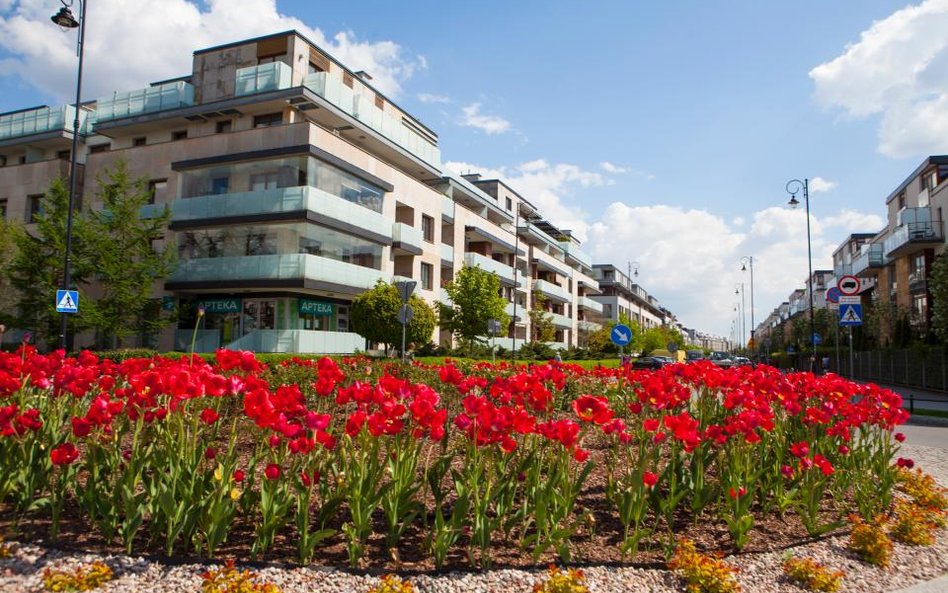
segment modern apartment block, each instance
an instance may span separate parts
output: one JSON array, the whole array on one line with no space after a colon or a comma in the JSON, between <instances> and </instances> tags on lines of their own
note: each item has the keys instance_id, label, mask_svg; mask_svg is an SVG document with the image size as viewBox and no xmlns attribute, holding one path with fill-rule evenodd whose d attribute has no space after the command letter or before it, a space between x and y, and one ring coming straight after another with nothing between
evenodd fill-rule
<instances>
[{"instance_id":1,"label":"modern apartment block","mask_svg":"<svg viewBox=\"0 0 948 593\"><path fill-rule=\"evenodd\" d=\"M621 315L625 315L645 329L660 325L673 323L673 316L661 306L656 298L650 295L628 274L613 264L594 264L594 276L602 290L601 294L591 297L602 305L602 315L607 319L617 321Z\"/></svg>"},{"instance_id":2,"label":"modern apartment block","mask_svg":"<svg viewBox=\"0 0 948 593\"><path fill-rule=\"evenodd\" d=\"M180 260L174 273L156 288L155 296L182 311L180 325L160 336L159 347L189 349L197 309L206 311L196 348L206 352L223 346L248 350L344 353L367 348L366 341L352 331L349 309L353 298L381 280L414 279L417 293L430 303L448 298L442 288L463 265L478 266L499 275L513 321L496 343L511 347L531 338L529 310L540 298L556 329L555 346L580 345L604 313L598 270L570 232L550 225L536 207L501 181L452 174L442 167L437 134L373 87L369 73L352 71L294 30L196 51L190 75L82 104L78 164L80 198L94 195L96 175L123 159L134 177L147 177L154 201L143 214L170 207L171 219L165 240L175 245ZM53 177L68 175L74 111L69 107L40 107L0 115L0 214L30 224ZM656 300L646 295L637 300L633 311L649 325L665 320ZM445 344L451 337L436 330L433 340Z\"/></svg>"}]
</instances>

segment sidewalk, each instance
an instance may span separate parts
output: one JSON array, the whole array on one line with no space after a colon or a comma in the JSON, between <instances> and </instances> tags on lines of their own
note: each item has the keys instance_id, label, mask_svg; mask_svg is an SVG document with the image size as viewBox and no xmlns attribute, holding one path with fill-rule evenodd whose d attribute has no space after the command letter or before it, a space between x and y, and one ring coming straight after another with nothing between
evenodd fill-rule
<instances>
[{"instance_id":1,"label":"sidewalk","mask_svg":"<svg viewBox=\"0 0 948 593\"><path fill-rule=\"evenodd\" d=\"M948 575L944 575L935 579L921 583L902 589L892 592L895 593L945 593L948 589Z\"/></svg>"}]
</instances>

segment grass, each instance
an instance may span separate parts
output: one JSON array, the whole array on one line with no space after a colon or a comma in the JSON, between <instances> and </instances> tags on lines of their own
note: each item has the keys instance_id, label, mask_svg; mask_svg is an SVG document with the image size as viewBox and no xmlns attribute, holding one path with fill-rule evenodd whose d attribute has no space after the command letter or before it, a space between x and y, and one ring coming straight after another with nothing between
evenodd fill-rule
<instances>
[{"instance_id":1,"label":"grass","mask_svg":"<svg viewBox=\"0 0 948 593\"><path fill-rule=\"evenodd\" d=\"M934 416L932 417L948 418L948 411L944 410L936 410L932 409L920 408L916 407L912 415Z\"/></svg>"},{"instance_id":2,"label":"grass","mask_svg":"<svg viewBox=\"0 0 948 593\"><path fill-rule=\"evenodd\" d=\"M453 361L469 363L480 362L490 362L490 358L472 358L448 356L432 356L428 357L416 357L415 360L427 365L442 365L444 361L449 359ZM621 364L618 358L612 359L570 360L564 360L564 364L574 364L580 366L585 369L592 369L598 366L609 368L616 368ZM516 363L520 365L537 364L545 364L548 360L528 360L518 359ZM495 359L498 363L504 361L511 362L510 357L500 358Z\"/></svg>"}]
</instances>

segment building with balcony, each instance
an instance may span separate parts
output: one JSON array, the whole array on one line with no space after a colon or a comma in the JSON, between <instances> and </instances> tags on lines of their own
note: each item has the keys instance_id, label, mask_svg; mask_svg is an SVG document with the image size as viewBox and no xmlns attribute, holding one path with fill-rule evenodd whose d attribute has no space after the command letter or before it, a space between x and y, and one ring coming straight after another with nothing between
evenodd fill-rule
<instances>
[{"instance_id":1,"label":"building with balcony","mask_svg":"<svg viewBox=\"0 0 948 593\"><path fill-rule=\"evenodd\" d=\"M618 321L621 316L626 316L644 329L673 322L673 317L667 310L660 306L659 301L633 280L634 278L613 264L593 264L594 278L599 282L601 294L590 297L600 303L603 309L602 314L604 318L613 321Z\"/></svg>"},{"instance_id":2,"label":"building with balcony","mask_svg":"<svg viewBox=\"0 0 948 593\"><path fill-rule=\"evenodd\" d=\"M592 260L569 231L551 226L530 202L501 181L453 174L443 168L437 134L374 87L369 73L352 71L294 30L194 51L191 74L84 103L80 109L77 203L91 209L97 175L123 159L133 177L148 180L153 202L142 214L167 206L172 214L164 241L178 252L178 266L154 294L179 310L180 328L163 333L154 346L189 348L198 309L206 313L197 337L199 351L224 347L260 350L341 353L372 347L351 331L349 308L354 297L381 280L414 279L417 293L431 304L444 299L442 288L463 265L477 266L498 274L512 321L499 343L511 348L531 338L528 311L539 294L556 328L556 344L581 345L584 334L597 329L604 313ZM74 108L44 106L0 115L0 213L29 225L40 209L40 200L53 178L68 176ZM640 312L658 322L658 307L644 295ZM452 336L435 331L434 342L449 343ZM80 336L77 346L89 345L92 337Z\"/></svg>"}]
</instances>

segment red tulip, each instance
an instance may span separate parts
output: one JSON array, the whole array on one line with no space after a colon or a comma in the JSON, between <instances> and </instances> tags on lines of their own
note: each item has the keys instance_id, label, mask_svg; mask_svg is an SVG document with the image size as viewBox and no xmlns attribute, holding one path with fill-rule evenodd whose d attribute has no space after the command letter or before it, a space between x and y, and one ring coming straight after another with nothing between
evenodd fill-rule
<instances>
[{"instance_id":1,"label":"red tulip","mask_svg":"<svg viewBox=\"0 0 948 593\"><path fill-rule=\"evenodd\" d=\"M53 464L59 466L69 465L78 459L79 453L75 446L71 443L67 442L60 445L54 448L50 451L50 459Z\"/></svg>"},{"instance_id":2,"label":"red tulip","mask_svg":"<svg viewBox=\"0 0 948 593\"><path fill-rule=\"evenodd\" d=\"M271 480L275 480L279 478L281 474L281 470L279 465L273 463L269 463L266 468L264 472L267 479Z\"/></svg>"}]
</instances>

